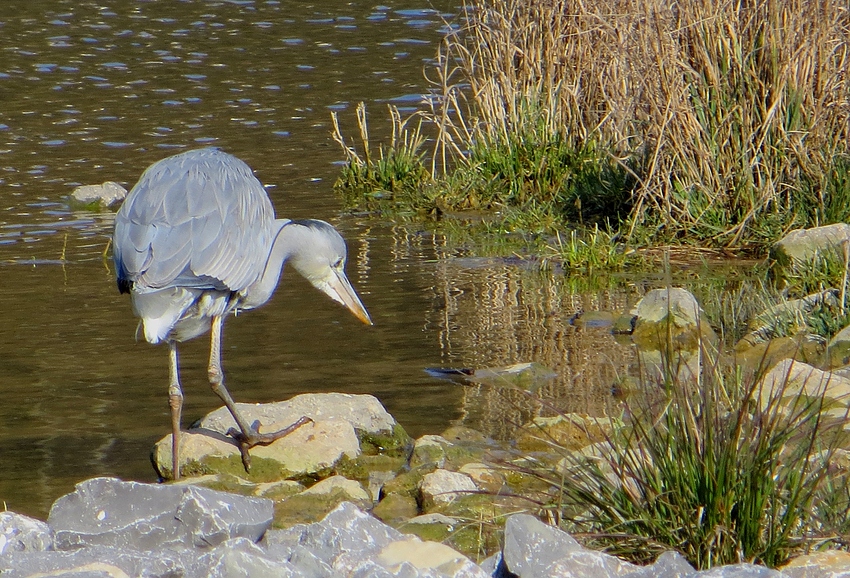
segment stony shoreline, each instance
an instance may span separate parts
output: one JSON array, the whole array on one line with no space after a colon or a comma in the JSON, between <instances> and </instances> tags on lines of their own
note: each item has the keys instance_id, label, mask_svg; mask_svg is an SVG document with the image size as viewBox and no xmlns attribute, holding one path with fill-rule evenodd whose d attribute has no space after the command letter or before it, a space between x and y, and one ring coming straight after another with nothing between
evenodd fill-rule
<instances>
[{"instance_id":1,"label":"stony shoreline","mask_svg":"<svg viewBox=\"0 0 850 578\"><path fill-rule=\"evenodd\" d=\"M245 473L237 447L221 433L231 426L224 411L213 412L183 436L181 460L189 477L177 483L149 484L106 478L88 479L54 503L46 523L11 512L0 513L0 572L4 576L124 577L233 576L481 577L658 576L786 576L794 578L850 575L850 553L827 552L796 559L781 572L745 563L697 572L677 552L664 553L652 566L640 567L600 552L585 549L569 535L524 512L529 508L509 486L504 472L493 464L504 449L477 433L460 429L412 440L372 395L312 394L275 404L242 406L249 417L270 429L308 414L314 421L268 447L252 449L253 471ZM592 442L594 428L577 416L564 416L535 425L547 429L546 436L567 436L579 445ZM170 475L170 437L165 437L154 450L154 461L164 478ZM485 512L504 526L483 522ZM576 441L577 431L588 440Z\"/></svg>"},{"instance_id":2,"label":"stony shoreline","mask_svg":"<svg viewBox=\"0 0 850 578\"><path fill-rule=\"evenodd\" d=\"M126 577L166 578L179 577L287 577L320 578L342 576L379 578L397 576L410 578L563 577L753 577L800 578L850 575L850 553L829 552L799 560L782 572L748 564L731 565L697 573L681 556L673 552L664 553L652 566L640 567L599 552L583 549L573 538L527 514L513 514L506 521L502 551L478 564L446 545L403 534L348 502L341 503L319 522L295 525L286 529L270 529L275 512L272 500L240 496L190 485L145 484L108 478L95 478L79 483L75 491L57 500L46 523L9 512L0 513L0 573L11 578L62 576L67 578Z\"/></svg>"}]
</instances>

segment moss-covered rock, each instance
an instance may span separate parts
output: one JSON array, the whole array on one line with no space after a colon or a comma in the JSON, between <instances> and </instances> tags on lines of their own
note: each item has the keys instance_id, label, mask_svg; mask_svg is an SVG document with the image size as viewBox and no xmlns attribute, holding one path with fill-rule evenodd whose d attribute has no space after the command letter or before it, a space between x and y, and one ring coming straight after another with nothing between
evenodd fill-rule
<instances>
[{"instance_id":1,"label":"moss-covered rock","mask_svg":"<svg viewBox=\"0 0 850 578\"><path fill-rule=\"evenodd\" d=\"M413 440L399 423L395 423L390 430L374 431L369 431L360 429L356 429L362 452L366 455L382 455L399 458L408 459L413 450L414 444Z\"/></svg>"},{"instance_id":2,"label":"moss-covered rock","mask_svg":"<svg viewBox=\"0 0 850 578\"><path fill-rule=\"evenodd\" d=\"M372 514L379 519L390 525L395 526L419 514L419 509L416 499L411 495L406 495L398 493L392 493L385 496L372 510Z\"/></svg>"},{"instance_id":3,"label":"moss-covered rock","mask_svg":"<svg viewBox=\"0 0 850 578\"><path fill-rule=\"evenodd\" d=\"M549 417L538 417L528 424L524 425L517 436L517 448L522 451L530 453L580 449L585 446L606 439L617 426L610 418L598 418L573 413Z\"/></svg>"},{"instance_id":4,"label":"moss-covered rock","mask_svg":"<svg viewBox=\"0 0 850 578\"><path fill-rule=\"evenodd\" d=\"M396 494L412 497L413 499L418 501L418 490L424 475L436 468L425 468L413 469L402 473L384 484L381 491L381 498L384 499L387 495Z\"/></svg>"},{"instance_id":5,"label":"moss-covered rock","mask_svg":"<svg viewBox=\"0 0 850 578\"><path fill-rule=\"evenodd\" d=\"M425 435L416 440L410 460L410 466L413 468L424 466L439 468L443 467L446 462L446 458L447 448L453 445L453 444L441 436L433 435Z\"/></svg>"},{"instance_id":6,"label":"moss-covered rock","mask_svg":"<svg viewBox=\"0 0 850 578\"><path fill-rule=\"evenodd\" d=\"M359 483L346 479L341 476L334 476L320 482L298 494L275 503L274 527L285 528L300 523L311 523L323 518L342 502L352 502L362 509L369 509L372 504L368 494Z\"/></svg>"}]
</instances>

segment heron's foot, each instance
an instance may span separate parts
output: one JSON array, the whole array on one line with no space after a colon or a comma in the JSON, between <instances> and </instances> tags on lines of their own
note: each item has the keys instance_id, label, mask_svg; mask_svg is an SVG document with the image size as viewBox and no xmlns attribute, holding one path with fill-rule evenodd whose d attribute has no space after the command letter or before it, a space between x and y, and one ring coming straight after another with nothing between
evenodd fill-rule
<instances>
[{"instance_id":1,"label":"heron's foot","mask_svg":"<svg viewBox=\"0 0 850 578\"><path fill-rule=\"evenodd\" d=\"M242 458L242 462L246 472L250 472L251 459L250 458L249 449L257 445L269 445L275 441L288 435L302 426L313 421L311 418L304 416L291 425L279 431L270 433L259 433L259 420L253 423L250 432L246 433L235 428L231 428L227 431L227 435L234 439L239 447Z\"/></svg>"}]
</instances>

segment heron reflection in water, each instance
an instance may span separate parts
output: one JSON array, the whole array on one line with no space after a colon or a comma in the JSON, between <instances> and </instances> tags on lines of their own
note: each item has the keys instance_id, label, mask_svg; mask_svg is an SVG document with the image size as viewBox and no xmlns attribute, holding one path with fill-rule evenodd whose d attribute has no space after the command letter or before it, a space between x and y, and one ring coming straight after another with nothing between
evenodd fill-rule
<instances>
[{"instance_id":1,"label":"heron reflection in water","mask_svg":"<svg viewBox=\"0 0 850 578\"><path fill-rule=\"evenodd\" d=\"M210 331L209 383L231 413L238 427L227 432L238 443L246 470L250 469L249 449L256 445L267 445L309 421L306 417L279 432L261 433L245 421L225 386L221 362L222 325L226 314L253 309L267 302L277 287L284 265L288 263L315 287L348 308L361 322L372 324L367 312L345 274L346 244L337 230L324 221L276 219L269 197L246 163L214 148L189 151L156 162L147 169L127 197L116 216L113 243L118 289L130 294L134 314L141 319L141 329L146 340L153 344L166 342L170 350L169 404L171 409L173 478L179 479L179 437L183 395L179 377L177 344Z\"/></svg>"}]
</instances>

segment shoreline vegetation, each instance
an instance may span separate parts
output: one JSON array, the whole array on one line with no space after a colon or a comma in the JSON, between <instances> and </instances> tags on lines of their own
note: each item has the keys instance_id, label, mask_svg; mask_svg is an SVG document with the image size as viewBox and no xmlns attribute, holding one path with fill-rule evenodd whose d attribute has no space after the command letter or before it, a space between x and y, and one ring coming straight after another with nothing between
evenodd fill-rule
<instances>
[{"instance_id":1,"label":"shoreline vegetation","mask_svg":"<svg viewBox=\"0 0 850 578\"><path fill-rule=\"evenodd\" d=\"M391 141L376 147L370 140L365 107L357 108L358 136L345 139L334 112L335 137L348 158L336 186L351 208L435 219L447 215L484 214L483 233L561 234L576 230L595 233L596 241L584 241L601 250L607 245L631 246L687 245L760 255L787 231L844 221L850 216L850 77L850 12L842 3L825 0L666 3L659 0L606 0L589 4L565 1L474 0L465 6L462 28L446 35L432 67L424 72L433 85L430 110L406 118L390 107Z\"/></svg>"},{"instance_id":2,"label":"shoreline vegetation","mask_svg":"<svg viewBox=\"0 0 850 578\"><path fill-rule=\"evenodd\" d=\"M365 105L357 107L355 135L346 134L333 112L334 136L348 159L335 186L351 209L422 222L441 221L441 229L473 246L531 253L542 262L557 261L566 273L604 273L662 261L668 287L670 254L692 250L699 260L707 254L764 257L787 233L850 220L850 12L845 3L822 0L693 1L674 4L657 0L603 0L591 3L551 0L468 0L461 28L446 35L432 67L424 71L434 86L429 110L406 117L390 106L391 139L377 146L371 139ZM698 366L689 380L676 378L680 352L671 336L672 309L659 345L663 377L659 383L641 382L647 397L661 393L664 399L633 403L626 429L606 436L605 456L580 456L546 471L529 456L514 463L517 471L556 490L538 511L592 543L633 558L675 548L699 568L750 560L775 567L799 551L848 547L850 487L846 465L848 412L823 391L785 395L795 387L789 370L764 404L764 379L783 357L805 361L807 342L818 344L818 359L829 359L848 320L846 290L850 268L850 240L799 262L779 280L763 265L753 281L720 282L722 289L703 303L722 343L698 342ZM847 369L842 363L823 362L826 371ZM769 316L760 334L751 325ZM774 357L772 350L787 342L785 353ZM748 371L740 360L747 354L754 365Z\"/></svg>"}]
</instances>

